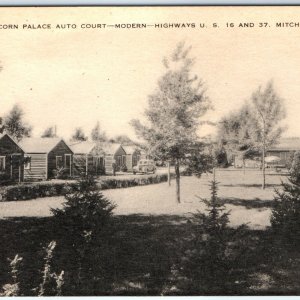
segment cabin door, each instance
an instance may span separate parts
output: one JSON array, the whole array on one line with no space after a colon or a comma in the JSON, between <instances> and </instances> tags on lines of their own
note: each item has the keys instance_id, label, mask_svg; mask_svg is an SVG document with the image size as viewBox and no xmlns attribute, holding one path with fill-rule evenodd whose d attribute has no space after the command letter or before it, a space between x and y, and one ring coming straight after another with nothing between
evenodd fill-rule
<instances>
[{"instance_id":1,"label":"cabin door","mask_svg":"<svg viewBox=\"0 0 300 300\"><path fill-rule=\"evenodd\" d=\"M71 176L72 174L72 165L71 154L65 154L65 168L68 175Z\"/></svg>"},{"instance_id":2,"label":"cabin door","mask_svg":"<svg viewBox=\"0 0 300 300\"><path fill-rule=\"evenodd\" d=\"M104 161L103 157L97 156L98 157L94 157L94 166L95 174L98 175L102 175L104 168Z\"/></svg>"},{"instance_id":3,"label":"cabin door","mask_svg":"<svg viewBox=\"0 0 300 300\"><path fill-rule=\"evenodd\" d=\"M21 154L12 154L11 156L10 171L11 179L16 182L21 182L22 180L21 175L22 177L22 160L21 162L22 157Z\"/></svg>"}]
</instances>

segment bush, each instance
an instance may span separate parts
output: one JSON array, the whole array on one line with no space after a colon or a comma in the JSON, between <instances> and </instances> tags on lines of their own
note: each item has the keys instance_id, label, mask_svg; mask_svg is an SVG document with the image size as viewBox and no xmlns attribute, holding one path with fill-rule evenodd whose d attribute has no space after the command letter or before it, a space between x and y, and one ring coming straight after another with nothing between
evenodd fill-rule
<instances>
[{"instance_id":1,"label":"bush","mask_svg":"<svg viewBox=\"0 0 300 300\"><path fill-rule=\"evenodd\" d=\"M189 175L193 174L198 177L201 177L202 174L212 172L213 167L215 166L215 162L214 158L210 155L199 152L199 153L192 155L187 159L186 164L187 164L186 168L184 172L185 175Z\"/></svg>"},{"instance_id":2,"label":"bush","mask_svg":"<svg viewBox=\"0 0 300 300\"><path fill-rule=\"evenodd\" d=\"M292 177L292 181L296 184L300 185L300 152L298 151L297 150L294 154L293 159L290 170L290 176Z\"/></svg>"},{"instance_id":3,"label":"bush","mask_svg":"<svg viewBox=\"0 0 300 300\"><path fill-rule=\"evenodd\" d=\"M38 182L30 184L23 184L12 186L5 187L1 192L0 197L0 201L7 201L28 200L43 197L49 197L53 196L64 195L68 192L73 189L76 184L74 183L66 183L64 182L60 183L54 182L48 181L50 182Z\"/></svg>"},{"instance_id":4,"label":"bush","mask_svg":"<svg viewBox=\"0 0 300 300\"><path fill-rule=\"evenodd\" d=\"M193 295L199 295L203 294L208 295L224 293L228 290L238 290L242 287L238 284L240 275L237 266L237 262L243 258L244 247L242 247L241 238L245 231L243 225L237 229L232 229L228 228L229 218L229 213L223 212L225 208L221 201L217 197L217 184L214 180L211 184L211 196L210 200L202 199L207 207L207 214L199 212L193 215L191 221L194 226L190 237L186 240L187 248L184 252L182 258L177 267L172 270L173 276L170 280L174 283L173 288L174 294ZM172 294L172 290L166 290L166 294Z\"/></svg>"},{"instance_id":5,"label":"bush","mask_svg":"<svg viewBox=\"0 0 300 300\"><path fill-rule=\"evenodd\" d=\"M122 165L120 168L121 171L123 172L127 172L127 170L128 170L126 165Z\"/></svg>"},{"instance_id":6,"label":"bush","mask_svg":"<svg viewBox=\"0 0 300 300\"><path fill-rule=\"evenodd\" d=\"M21 296L20 289L19 275L20 271L20 265L23 259L23 258L18 255L17 255L13 258L15 259L9 259L10 265L10 271L11 279L11 283L6 284L2 287L3 291L2 294L0 291L0 296Z\"/></svg>"},{"instance_id":7,"label":"bush","mask_svg":"<svg viewBox=\"0 0 300 300\"><path fill-rule=\"evenodd\" d=\"M53 177L56 179L65 179L70 178L69 170L62 167L63 168L58 168L53 170L52 173L53 173Z\"/></svg>"},{"instance_id":8,"label":"bush","mask_svg":"<svg viewBox=\"0 0 300 300\"><path fill-rule=\"evenodd\" d=\"M64 271L61 271L59 275L51 270L51 266L53 255L54 248L56 247L56 241L51 241L46 249L46 254L44 258L44 264L42 272L41 270L42 277L40 286L32 289L38 296L60 296L64 282ZM20 273L20 266L23 260L24 259L17 254L13 260L9 259L10 265L10 278L11 283L6 284L2 287L3 293L0 292L0 296L23 296L22 289L21 290L22 283L19 277Z\"/></svg>"},{"instance_id":9,"label":"bush","mask_svg":"<svg viewBox=\"0 0 300 300\"><path fill-rule=\"evenodd\" d=\"M13 181L11 179L10 175L9 175L4 172L2 172L4 173L0 172L0 186L3 186L11 184Z\"/></svg>"},{"instance_id":10,"label":"bush","mask_svg":"<svg viewBox=\"0 0 300 300\"><path fill-rule=\"evenodd\" d=\"M57 230L61 235L61 245L66 260L73 262L67 264L71 269L65 272L70 275L66 279L69 290L66 294L87 295L92 295L104 289L106 284L112 283L104 279L107 277L105 265L109 262L111 247L109 243L114 231L113 220L113 210L116 206L103 196L93 177L89 176L85 176L79 180L75 188L65 195L66 201L63 205L63 209L52 209Z\"/></svg>"},{"instance_id":11,"label":"bush","mask_svg":"<svg viewBox=\"0 0 300 300\"><path fill-rule=\"evenodd\" d=\"M282 183L282 191L276 190L276 194L274 198L274 206L272 212L271 218L271 222L272 228L277 240L283 245L295 247L300 245L300 153L296 151L294 158L290 174L288 183Z\"/></svg>"},{"instance_id":12,"label":"bush","mask_svg":"<svg viewBox=\"0 0 300 300\"><path fill-rule=\"evenodd\" d=\"M0 191L0 201L7 201L28 200L37 198L57 196L63 196L72 190L77 186L77 182L58 182L48 181L46 182L38 182L27 184L20 184L12 186L3 187ZM161 174L159 175L149 175L140 177L136 177L124 179L111 179L109 178L103 179L97 184L98 188L101 188L102 190L107 189L124 188L137 186L142 185L156 184L157 183L165 182L169 179L166 174ZM171 177L174 177L174 174L171 174ZM86 176L83 173L82 176Z\"/></svg>"}]
</instances>

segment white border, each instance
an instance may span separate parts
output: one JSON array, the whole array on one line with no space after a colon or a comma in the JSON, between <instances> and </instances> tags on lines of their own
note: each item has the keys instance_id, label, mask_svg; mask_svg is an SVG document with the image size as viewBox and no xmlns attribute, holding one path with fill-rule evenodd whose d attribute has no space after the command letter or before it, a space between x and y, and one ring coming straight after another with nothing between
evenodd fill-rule
<instances>
[{"instance_id":1,"label":"white border","mask_svg":"<svg viewBox=\"0 0 300 300\"><path fill-rule=\"evenodd\" d=\"M224 5L260 5L258 6L267 5L300 5L300 0L0 0L0 6L108 6L112 5L117 6L152 6L165 5L169 6L180 5L201 5L205 6Z\"/></svg>"}]
</instances>

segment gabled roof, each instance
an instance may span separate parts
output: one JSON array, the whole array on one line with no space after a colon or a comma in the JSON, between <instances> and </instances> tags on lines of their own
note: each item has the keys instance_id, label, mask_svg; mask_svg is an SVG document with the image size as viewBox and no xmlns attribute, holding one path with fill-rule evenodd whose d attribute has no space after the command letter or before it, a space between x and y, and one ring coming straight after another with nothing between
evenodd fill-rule
<instances>
[{"instance_id":1,"label":"gabled roof","mask_svg":"<svg viewBox=\"0 0 300 300\"><path fill-rule=\"evenodd\" d=\"M270 150L273 151L275 150L280 151L295 151L300 150L300 138L296 137L292 138L283 138L279 140L279 143L271 147L270 146L269 152Z\"/></svg>"},{"instance_id":2,"label":"gabled roof","mask_svg":"<svg viewBox=\"0 0 300 300\"><path fill-rule=\"evenodd\" d=\"M102 148L104 153L107 154L109 154L114 155L120 147L122 148L121 144L113 143L105 143L101 145L101 149Z\"/></svg>"},{"instance_id":3,"label":"gabled roof","mask_svg":"<svg viewBox=\"0 0 300 300\"><path fill-rule=\"evenodd\" d=\"M74 144L70 144L70 147L74 154L88 154L93 150L96 145L94 142L84 141L80 142L78 142Z\"/></svg>"},{"instance_id":4,"label":"gabled roof","mask_svg":"<svg viewBox=\"0 0 300 300\"><path fill-rule=\"evenodd\" d=\"M138 150L136 146L124 146L122 145L123 148L126 153L127 154L131 155L137 150Z\"/></svg>"},{"instance_id":5,"label":"gabled roof","mask_svg":"<svg viewBox=\"0 0 300 300\"><path fill-rule=\"evenodd\" d=\"M1 139L5 136L7 136L17 144L17 142L13 137L8 134L4 132L5 133L0 133L0 139Z\"/></svg>"},{"instance_id":6,"label":"gabled roof","mask_svg":"<svg viewBox=\"0 0 300 300\"><path fill-rule=\"evenodd\" d=\"M1 140L1 139L5 137L6 136L10 139L24 152L24 150L20 145L13 137L6 133L1 133L0 136L0 142Z\"/></svg>"},{"instance_id":7,"label":"gabled roof","mask_svg":"<svg viewBox=\"0 0 300 300\"><path fill-rule=\"evenodd\" d=\"M64 142L61 138L24 138L20 143L21 148L27 153L48 153L52 150L57 146L59 142L63 141Z\"/></svg>"}]
</instances>

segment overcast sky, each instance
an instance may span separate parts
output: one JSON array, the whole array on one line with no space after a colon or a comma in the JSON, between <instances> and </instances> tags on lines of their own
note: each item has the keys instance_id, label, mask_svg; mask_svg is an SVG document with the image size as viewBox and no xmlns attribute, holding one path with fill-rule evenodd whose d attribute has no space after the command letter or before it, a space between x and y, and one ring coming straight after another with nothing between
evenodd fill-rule
<instances>
[{"instance_id":1,"label":"overcast sky","mask_svg":"<svg viewBox=\"0 0 300 300\"><path fill-rule=\"evenodd\" d=\"M24 24L51 24L53 28L57 24L76 23L78 27L83 23L103 24L136 23L194 22L198 26L194 29L159 29L152 27L144 29L117 29L113 28L86 30L80 28L67 30L53 29L0 30L1 37L0 58L4 69L0 74L0 115L5 115L15 103L19 103L25 111L26 120L34 127L33 135L39 136L47 126L57 125L58 134L68 139L75 127L83 127L87 135L98 120L109 136L124 134L134 137L134 132L128 123L133 118L143 118L143 112L147 104L147 96L156 89L157 80L163 73L162 58L173 50L178 42L185 40L187 45L192 45L192 55L196 58L195 73L206 82L207 93L216 109L207 115L208 119L215 121L225 114L242 105L260 84L264 85L272 78L279 95L285 99L288 118L285 123L289 126L286 136L300 136L300 54L300 28L275 28L274 22L299 21L300 7L295 8L283 7L253 8L249 7L213 8L180 7L182 8L113 8L0 8L0 24L19 24L19 29ZM271 28L226 28L225 22L270 22ZM199 131L200 135L214 132L213 128L205 127ZM199 23L206 23L207 29L198 28ZM217 22L220 28L212 28L212 22Z\"/></svg>"}]
</instances>

